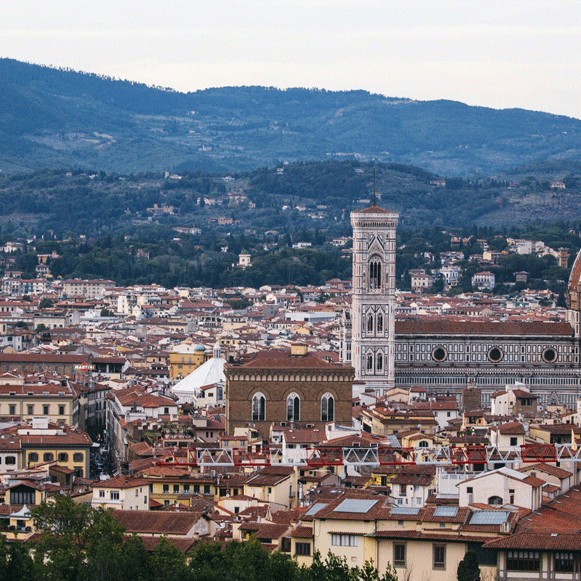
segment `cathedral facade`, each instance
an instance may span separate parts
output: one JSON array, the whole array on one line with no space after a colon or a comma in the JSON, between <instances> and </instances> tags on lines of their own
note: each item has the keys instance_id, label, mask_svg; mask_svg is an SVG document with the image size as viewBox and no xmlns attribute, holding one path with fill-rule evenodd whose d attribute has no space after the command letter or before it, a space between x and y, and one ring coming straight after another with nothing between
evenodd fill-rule
<instances>
[{"instance_id":1,"label":"cathedral facade","mask_svg":"<svg viewBox=\"0 0 581 581\"><path fill-rule=\"evenodd\" d=\"M509 384L522 381L538 397L541 404L558 403L574 408L581 393L581 369L579 361L581 297L581 251L575 260L569 280L567 322L478 322L395 320L395 230L398 214L374 207L352 212L351 218L353 229L353 295L351 312L344 313L341 346L341 359L355 368L356 377L380 396L387 387L423 387L431 395L456 395L459 399L465 387L481 388L483 405L488 406L491 394Z\"/></svg>"}]
</instances>

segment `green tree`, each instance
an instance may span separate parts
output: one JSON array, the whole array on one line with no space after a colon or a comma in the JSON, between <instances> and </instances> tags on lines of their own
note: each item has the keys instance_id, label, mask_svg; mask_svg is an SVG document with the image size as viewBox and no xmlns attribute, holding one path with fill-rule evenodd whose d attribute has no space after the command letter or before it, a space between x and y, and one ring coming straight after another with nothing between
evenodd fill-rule
<instances>
[{"instance_id":1,"label":"green tree","mask_svg":"<svg viewBox=\"0 0 581 581\"><path fill-rule=\"evenodd\" d=\"M457 577L458 581L480 581L480 571L476 554L472 551L468 551L458 565L457 572Z\"/></svg>"},{"instance_id":2,"label":"green tree","mask_svg":"<svg viewBox=\"0 0 581 581\"><path fill-rule=\"evenodd\" d=\"M103 556L108 550L110 555L122 543L124 528L115 518L112 513L101 508L96 509L82 503L75 503L68 495L55 495L50 503L44 502L31 511L35 528L41 532L39 540L35 548L35 562L43 580L51 581L74 581L105 578L108 572L104 571L104 576L95 576L93 569L96 563L101 563Z\"/></svg>"}]
</instances>

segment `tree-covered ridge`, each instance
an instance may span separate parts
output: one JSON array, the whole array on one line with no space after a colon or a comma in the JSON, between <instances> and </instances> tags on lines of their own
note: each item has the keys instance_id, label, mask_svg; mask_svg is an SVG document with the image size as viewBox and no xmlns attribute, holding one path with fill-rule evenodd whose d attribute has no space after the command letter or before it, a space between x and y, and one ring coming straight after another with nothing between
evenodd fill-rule
<instances>
[{"instance_id":1,"label":"tree-covered ridge","mask_svg":"<svg viewBox=\"0 0 581 581\"><path fill-rule=\"evenodd\" d=\"M580 159L581 120L518 109L496 110L443 100L423 102L383 96L362 91L332 91L298 88L282 90L264 87L223 87L184 93L98 75L28 64L9 59L0 59L0 140L4 146L0 151L0 168L7 170L47 167L89 166L122 173L179 168L185 170L245 170L282 161L322 160L330 157L368 159L387 162L412 163L442 174L461 175L492 171L534 161L566 158Z\"/></svg>"}]
</instances>

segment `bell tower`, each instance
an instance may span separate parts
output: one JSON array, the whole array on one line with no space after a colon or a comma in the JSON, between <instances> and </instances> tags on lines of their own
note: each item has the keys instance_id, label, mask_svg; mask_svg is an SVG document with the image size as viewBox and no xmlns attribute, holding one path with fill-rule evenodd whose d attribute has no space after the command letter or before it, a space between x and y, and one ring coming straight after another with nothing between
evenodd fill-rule
<instances>
[{"instance_id":1,"label":"bell tower","mask_svg":"<svg viewBox=\"0 0 581 581\"><path fill-rule=\"evenodd\" d=\"M351 212L351 222L353 229L353 283L351 316L352 324L352 364L355 369L356 379L364 382L367 388L372 388L381 396L387 388L394 387L395 287L395 264L397 212L380 208L374 203L372 207Z\"/></svg>"}]
</instances>

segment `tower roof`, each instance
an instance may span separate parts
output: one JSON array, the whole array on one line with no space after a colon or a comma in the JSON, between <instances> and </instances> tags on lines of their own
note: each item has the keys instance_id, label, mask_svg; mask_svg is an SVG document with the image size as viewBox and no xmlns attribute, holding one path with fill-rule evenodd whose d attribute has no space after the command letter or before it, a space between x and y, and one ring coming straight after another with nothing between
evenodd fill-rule
<instances>
[{"instance_id":1,"label":"tower roof","mask_svg":"<svg viewBox=\"0 0 581 581\"><path fill-rule=\"evenodd\" d=\"M391 214L396 213L395 210L388 210L381 208L377 205L373 205L369 207L361 210L353 210L352 213L362 214Z\"/></svg>"}]
</instances>

